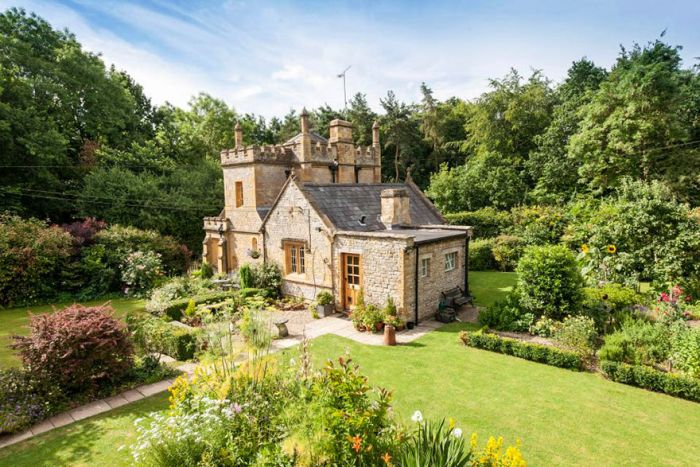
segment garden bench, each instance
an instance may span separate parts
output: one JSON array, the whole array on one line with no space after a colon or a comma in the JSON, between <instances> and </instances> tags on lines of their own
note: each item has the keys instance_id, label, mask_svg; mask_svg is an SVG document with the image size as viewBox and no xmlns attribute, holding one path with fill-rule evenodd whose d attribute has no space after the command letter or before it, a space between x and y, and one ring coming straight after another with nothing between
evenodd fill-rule
<instances>
[{"instance_id":1,"label":"garden bench","mask_svg":"<svg viewBox=\"0 0 700 467\"><path fill-rule=\"evenodd\" d=\"M278 336L281 338L287 337L289 334L288 329L286 323L290 320L287 318L277 318L272 322L277 326L278 332Z\"/></svg>"},{"instance_id":2,"label":"garden bench","mask_svg":"<svg viewBox=\"0 0 700 467\"><path fill-rule=\"evenodd\" d=\"M454 308L458 308L470 302L471 301L471 297L466 296L462 288L458 286L453 288L446 291L441 292L442 298L442 303L444 307Z\"/></svg>"}]
</instances>

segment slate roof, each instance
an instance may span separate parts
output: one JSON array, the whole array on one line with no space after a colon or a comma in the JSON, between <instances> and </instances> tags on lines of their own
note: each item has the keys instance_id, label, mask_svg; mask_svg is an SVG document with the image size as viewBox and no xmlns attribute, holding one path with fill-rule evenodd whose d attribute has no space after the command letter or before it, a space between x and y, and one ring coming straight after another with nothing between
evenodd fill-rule
<instances>
[{"instance_id":1,"label":"slate roof","mask_svg":"<svg viewBox=\"0 0 700 467\"><path fill-rule=\"evenodd\" d=\"M310 139L313 144L320 143L324 144L328 144L328 140L324 137L315 132L312 129L309 133ZM301 132L296 135L285 142L284 145L294 145L301 142L302 133Z\"/></svg>"},{"instance_id":2,"label":"slate roof","mask_svg":"<svg viewBox=\"0 0 700 467\"><path fill-rule=\"evenodd\" d=\"M396 183L394 184L300 184L300 188L304 192L315 209L326 216L338 230L358 231L367 232L387 230L380 219L381 209L381 194L382 190L394 188L404 188L408 191L411 220L413 225L445 224L443 220L436 209L413 184ZM364 216L364 226L359 220ZM400 229L395 233L402 233Z\"/></svg>"}]
</instances>

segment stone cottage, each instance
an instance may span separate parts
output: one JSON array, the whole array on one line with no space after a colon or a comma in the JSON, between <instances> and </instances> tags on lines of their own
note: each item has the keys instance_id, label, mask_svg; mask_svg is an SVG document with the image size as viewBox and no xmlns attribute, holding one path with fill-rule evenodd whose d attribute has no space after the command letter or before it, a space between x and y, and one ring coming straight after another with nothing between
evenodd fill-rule
<instances>
[{"instance_id":1,"label":"stone cottage","mask_svg":"<svg viewBox=\"0 0 700 467\"><path fill-rule=\"evenodd\" d=\"M353 144L351 123L341 120L331 121L328 139L310 130L307 112L301 113L301 133L283 144L272 146L243 146L240 124L235 127L235 148L221 151L226 205L219 216L204 218L203 259L220 272L233 272L244 263L275 262L283 271L283 294L313 299L322 289L334 294L337 310L352 310L362 289L366 302L382 306L390 296L409 321L417 322L437 312L442 292L461 288L460 294L468 294L468 255L470 227L448 226L440 213L408 176L404 183L381 183L381 158L378 123L374 123L372 146L358 147Z\"/></svg>"}]
</instances>

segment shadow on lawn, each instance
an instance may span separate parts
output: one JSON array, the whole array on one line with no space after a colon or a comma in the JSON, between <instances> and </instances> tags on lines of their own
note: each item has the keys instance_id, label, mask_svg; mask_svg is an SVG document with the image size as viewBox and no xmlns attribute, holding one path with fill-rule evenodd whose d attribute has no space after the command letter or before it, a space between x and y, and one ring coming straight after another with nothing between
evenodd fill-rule
<instances>
[{"instance_id":1,"label":"shadow on lawn","mask_svg":"<svg viewBox=\"0 0 700 467\"><path fill-rule=\"evenodd\" d=\"M88 465L96 463L92 456L100 450L111 450L116 454L121 445L121 441L115 440L114 445L99 447L99 441L109 437L111 431L123 430L126 434L136 430L130 426L136 418L144 417L153 412L153 406L146 406L127 406L114 412L98 416L85 421L80 421L66 427L53 430L22 443L16 447L8 450L4 459L0 455L0 464L4 465L27 466L35 466L37 457L42 459L41 465Z\"/></svg>"}]
</instances>

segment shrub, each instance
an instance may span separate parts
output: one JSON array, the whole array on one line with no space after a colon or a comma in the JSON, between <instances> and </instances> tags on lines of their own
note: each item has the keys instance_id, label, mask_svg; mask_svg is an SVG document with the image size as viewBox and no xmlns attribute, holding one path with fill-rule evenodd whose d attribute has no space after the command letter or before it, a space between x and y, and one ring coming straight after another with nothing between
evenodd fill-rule
<instances>
[{"instance_id":1,"label":"shrub","mask_svg":"<svg viewBox=\"0 0 700 467\"><path fill-rule=\"evenodd\" d=\"M509 211L500 211L490 207L486 207L475 211L466 211L448 214L444 216L449 224L472 226L474 235L476 239L496 237L505 231L512 221Z\"/></svg>"},{"instance_id":2,"label":"shrub","mask_svg":"<svg viewBox=\"0 0 700 467\"><path fill-rule=\"evenodd\" d=\"M583 293L582 312L594 319L598 328L607 331L618 327L627 318L632 317L635 306L646 303L644 297L633 289L619 284L609 283L600 287L594 288L584 288Z\"/></svg>"},{"instance_id":3,"label":"shrub","mask_svg":"<svg viewBox=\"0 0 700 467\"><path fill-rule=\"evenodd\" d=\"M252 287L268 290L272 295L273 297L277 297L281 294L282 276L281 270L277 264L271 263L258 263L251 266L252 283ZM242 283L240 288L245 288Z\"/></svg>"},{"instance_id":4,"label":"shrub","mask_svg":"<svg viewBox=\"0 0 700 467\"><path fill-rule=\"evenodd\" d=\"M62 272L67 266L72 250L72 237L60 228L35 219L24 219L14 215L0 215L0 305L15 305L53 298L62 287Z\"/></svg>"},{"instance_id":5,"label":"shrub","mask_svg":"<svg viewBox=\"0 0 700 467\"><path fill-rule=\"evenodd\" d=\"M175 325L143 313L134 313L127 315L128 327L133 337L134 344L141 353L158 353L167 355L178 360L188 360L194 358L197 349L198 329Z\"/></svg>"},{"instance_id":6,"label":"shrub","mask_svg":"<svg viewBox=\"0 0 700 467\"><path fill-rule=\"evenodd\" d=\"M534 319L533 315L524 311L520 305L519 300L516 294L511 293L503 300L495 303L480 311L478 317L479 324L496 330L517 332L528 330Z\"/></svg>"},{"instance_id":7,"label":"shrub","mask_svg":"<svg viewBox=\"0 0 700 467\"><path fill-rule=\"evenodd\" d=\"M145 309L150 313L158 315L162 315L165 308L174 300L212 293L219 290L214 288L214 284L211 281L188 276L179 276L168 279L163 285L151 291L149 302L146 303Z\"/></svg>"},{"instance_id":8,"label":"shrub","mask_svg":"<svg viewBox=\"0 0 700 467\"><path fill-rule=\"evenodd\" d=\"M509 229L510 233L521 237L525 245L537 245L554 244L559 243L567 223L566 222L565 213L561 208L554 206L523 206L514 208L511 211L512 222Z\"/></svg>"},{"instance_id":9,"label":"shrub","mask_svg":"<svg viewBox=\"0 0 700 467\"><path fill-rule=\"evenodd\" d=\"M133 351L131 341L125 325L113 317L112 307L85 307L81 305L73 305L50 314L33 315L30 320L30 332L28 336L13 336L15 342L12 346L18 353L26 369L42 381L50 381L68 394L96 390L107 384L113 384L119 381L132 365Z\"/></svg>"},{"instance_id":10,"label":"shrub","mask_svg":"<svg viewBox=\"0 0 700 467\"><path fill-rule=\"evenodd\" d=\"M372 332L377 331L377 325L384 323L385 315L383 310L372 304L366 306L364 314L362 320L362 324L364 325L365 329Z\"/></svg>"},{"instance_id":11,"label":"shrub","mask_svg":"<svg viewBox=\"0 0 700 467\"><path fill-rule=\"evenodd\" d=\"M330 292L326 291L322 291L317 294L316 299L318 305L322 305L323 306L332 304L334 301L333 295Z\"/></svg>"},{"instance_id":12,"label":"shrub","mask_svg":"<svg viewBox=\"0 0 700 467\"><path fill-rule=\"evenodd\" d=\"M594 354L598 335L595 327L595 323L592 318L581 316L571 316L565 318L555 333L554 338L566 348L578 354L584 358L589 358Z\"/></svg>"},{"instance_id":13,"label":"shrub","mask_svg":"<svg viewBox=\"0 0 700 467\"><path fill-rule=\"evenodd\" d=\"M167 316L172 320L178 321L182 318L184 310L186 309L192 299L196 306L205 304L209 304L223 301L236 296L238 292L232 291L217 291L213 292L209 292L189 298L178 299L169 302L152 313L157 316Z\"/></svg>"},{"instance_id":14,"label":"shrub","mask_svg":"<svg viewBox=\"0 0 700 467\"><path fill-rule=\"evenodd\" d=\"M583 369L583 362L581 358L578 354L568 351L562 350L557 348L522 342L515 339L503 338L496 335L484 333L480 331L474 332L462 331L459 336L460 339L465 345L477 348L506 354L533 361L567 369L578 370Z\"/></svg>"},{"instance_id":15,"label":"shrub","mask_svg":"<svg viewBox=\"0 0 700 467\"><path fill-rule=\"evenodd\" d=\"M214 274L214 270L212 265L205 261L201 263L201 266L199 271L200 273L200 277L203 279L208 279L212 278Z\"/></svg>"},{"instance_id":16,"label":"shrub","mask_svg":"<svg viewBox=\"0 0 700 467\"><path fill-rule=\"evenodd\" d=\"M249 288L253 287L253 280L250 265L244 264L239 268L240 283L240 287L246 289L244 288Z\"/></svg>"},{"instance_id":17,"label":"shrub","mask_svg":"<svg viewBox=\"0 0 700 467\"><path fill-rule=\"evenodd\" d=\"M127 286L128 294L139 296L155 287L162 277L163 273L159 254L151 251L136 251L127 255L122 266L122 271L121 275L123 283Z\"/></svg>"},{"instance_id":18,"label":"shrub","mask_svg":"<svg viewBox=\"0 0 700 467\"><path fill-rule=\"evenodd\" d=\"M96 234L107 227L107 223L96 219L92 217L86 217L85 219L67 224L63 224L61 228L70 234L72 238L74 247L78 248L82 248L90 245L94 242Z\"/></svg>"},{"instance_id":19,"label":"shrub","mask_svg":"<svg viewBox=\"0 0 700 467\"><path fill-rule=\"evenodd\" d=\"M517 267L518 276L517 289L521 306L527 311L538 317L543 315L555 319L561 319L565 316L579 311L582 298L582 290L583 280L574 256L565 246L543 246L529 247L520 260Z\"/></svg>"},{"instance_id":20,"label":"shrub","mask_svg":"<svg viewBox=\"0 0 700 467\"><path fill-rule=\"evenodd\" d=\"M667 394L673 396L682 398L697 402L700 402L700 380L694 378L661 371L645 366L633 365L610 361L602 361L601 368L604 374L613 381Z\"/></svg>"},{"instance_id":21,"label":"shrub","mask_svg":"<svg viewBox=\"0 0 700 467\"><path fill-rule=\"evenodd\" d=\"M673 328L673 334L671 340L671 350L670 354L675 369L679 370L688 375L693 377L700 378L700 328L691 328L683 323L677 323Z\"/></svg>"},{"instance_id":22,"label":"shrub","mask_svg":"<svg viewBox=\"0 0 700 467\"><path fill-rule=\"evenodd\" d=\"M496 262L493 255L493 248L495 244L494 239L487 238L489 239L478 239L470 241L469 250L469 266L471 270L481 271L482 270L492 270L496 269Z\"/></svg>"},{"instance_id":23,"label":"shrub","mask_svg":"<svg viewBox=\"0 0 700 467\"><path fill-rule=\"evenodd\" d=\"M55 385L49 382L41 382L28 371L17 369L0 370L0 434L18 432L48 417L60 407L63 400L62 394Z\"/></svg>"},{"instance_id":24,"label":"shrub","mask_svg":"<svg viewBox=\"0 0 700 467\"><path fill-rule=\"evenodd\" d=\"M524 251L524 243L522 238L516 236L506 235L502 235L496 238L492 250L492 255L500 271L513 271Z\"/></svg>"},{"instance_id":25,"label":"shrub","mask_svg":"<svg viewBox=\"0 0 700 467\"><path fill-rule=\"evenodd\" d=\"M669 335L669 329L659 324L654 324L641 320L626 319L619 330L606 336L603 344L598 353L599 359L638 365L654 365L666 361L670 352Z\"/></svg>"},{"instance_id":26,"label":"shrub","mask_svg":"<svg viewBox=\"0 0 700 467\"><path fill-rule=\"evenodd\" d=\"M561 326L562 322L554 320L550 318L544 317L540 317L534 324L530 326L529 330L530 334L539 336L544 337L550 337L554 336Z\"/></svg>"}]
</instances>

